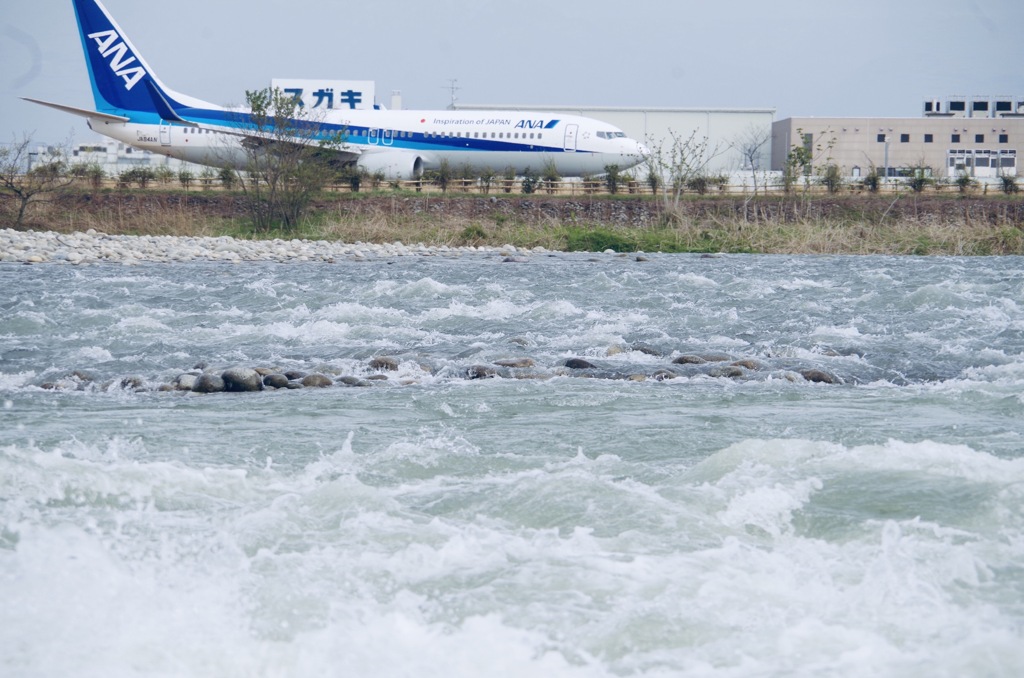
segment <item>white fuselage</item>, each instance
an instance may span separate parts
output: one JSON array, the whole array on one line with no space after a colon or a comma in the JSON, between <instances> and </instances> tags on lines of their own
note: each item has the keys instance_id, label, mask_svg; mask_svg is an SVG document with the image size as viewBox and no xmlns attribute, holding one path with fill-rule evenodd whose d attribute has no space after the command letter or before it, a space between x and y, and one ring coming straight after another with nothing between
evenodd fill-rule
<instances>
[{"instance_id":1,"label":"white fuselage","mask_svg":"<svg viewBox=\"0 0 1024 678\"><path fill-rule=\"evenodd\" d=\"M445 161L453 168L469 167L478 171L489 170L499 173L510 169L520 175L528 171L539 174L552 167L561 176L571 177L603 174L610 165L624 170L641 162L648 151L634 140L628 138L612 126L593 119L574 116L543 118L536 114L508 111L372 111L330 111L321 117L326 134L341 134L342 149L360 153L358 165L384 170L389 177L414 178L400 171L413 158L421 159L420 171L438 169ZM92 119L89 125L94 131L141 149L205 165L245 167L247 159L235 127L227 120L195 116L191 125L162 122L151 124Z\"/></svg>"}]
</instances>

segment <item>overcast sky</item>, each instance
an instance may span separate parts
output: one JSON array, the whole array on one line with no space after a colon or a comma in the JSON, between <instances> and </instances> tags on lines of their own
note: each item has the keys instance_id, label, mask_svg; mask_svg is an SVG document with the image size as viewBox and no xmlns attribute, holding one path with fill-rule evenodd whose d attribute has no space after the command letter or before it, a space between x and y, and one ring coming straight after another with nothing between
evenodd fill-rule
<instances>
[{"instance_id":1,"label":"overcast sky","mask_svg":"<svg viewBox=\"0 0 1024 678\"><path fill-rule=\"evenodd\" d=\"M380 102L389 104L391 90L401 90L405 108L444 108L450 103L449 81L457 78L459 103L776 109L776 120L792 116L919 117L925 98L953 95L1024 95L1024 0L731 0L723 3L704 0L520 0L500 3L481 0L375 0L366 3L341 0L174 0L106 0L106 6L162 81L172 89L223 105L244 101L244 90L267 86L272 77L374 80ZM93 138L83 120L18 100L23 95L91 109L93 102L70 0L0 0L0 142L28 132L39 141Z\"/></svg>"}]
</instances>

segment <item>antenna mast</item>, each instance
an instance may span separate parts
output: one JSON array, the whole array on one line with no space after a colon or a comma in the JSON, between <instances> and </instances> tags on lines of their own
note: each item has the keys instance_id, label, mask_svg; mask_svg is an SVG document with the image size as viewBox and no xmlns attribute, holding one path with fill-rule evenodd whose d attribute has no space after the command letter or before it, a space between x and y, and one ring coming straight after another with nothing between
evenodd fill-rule
<instances>
[{"instance_id":1,"label":"antenna mast","mask_svg":"<svg viewBox=\"0 0 1024 678\"><path fill-rule=\"evenodd\" d=\"M456 92L462 88L457 85L457 79L449 79L449 85L443 89L449 90L450 96L450 102L449 109L454 109L457 99Z\"/></svg>"}]
</instances>

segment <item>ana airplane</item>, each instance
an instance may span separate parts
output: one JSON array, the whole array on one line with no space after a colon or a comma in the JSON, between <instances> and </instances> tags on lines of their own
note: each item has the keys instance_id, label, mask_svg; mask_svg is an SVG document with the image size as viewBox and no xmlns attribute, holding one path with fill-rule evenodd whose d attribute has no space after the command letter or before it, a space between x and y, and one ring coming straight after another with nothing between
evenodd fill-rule
<instances>
[{"instance_id":1,"label":"ana airplane","mask_svg":"<svg viewBox=\"0 0 1024 678\"><path fill-rule=\"evenodd\" d=\"M344 140L332 149L341 164L353 164L371 173L382 172L388 179L414 179L447 161L451 166L503 172L509 166L521 175L529 168L538 173L552 163L560 176L600 175L612 164L624 169L637 165L649 154L644 146L609 124L583 117L511 111L326 110L315 122L315 134L303 135L301 143L320 145L325 139ZM174 91L164 85L99 0L73 0L95 101L95 111L30 98L26 100L86 118L90 129L138 148L200 164L246 169L247 157L243 144L260 141L250 110L218 106Z\"/></svg>"}]
</instances>

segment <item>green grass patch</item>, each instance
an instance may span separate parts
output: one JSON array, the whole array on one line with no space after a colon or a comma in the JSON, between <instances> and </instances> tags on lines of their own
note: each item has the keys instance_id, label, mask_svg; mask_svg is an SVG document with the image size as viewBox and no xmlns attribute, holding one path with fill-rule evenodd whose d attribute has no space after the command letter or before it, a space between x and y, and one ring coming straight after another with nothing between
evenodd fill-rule
<instances>
[{"instance_id":1,"label":"green grass patch","mask_svg":"<svg viewBox=\"0 0 1024 678\"><path fill-rule=\"evenodd\" d=\"M604 228L569 227L566 231L566 247L567 251L600 252L608 250L619 252L633 252L639 249L636 238Z\"/></svg>"}]
</instances>

